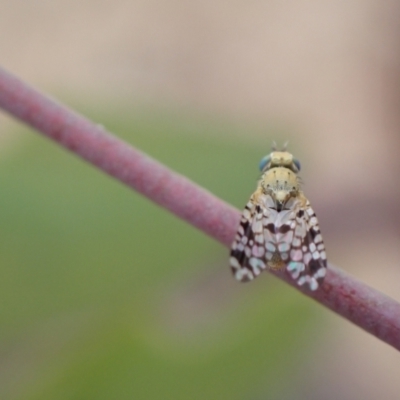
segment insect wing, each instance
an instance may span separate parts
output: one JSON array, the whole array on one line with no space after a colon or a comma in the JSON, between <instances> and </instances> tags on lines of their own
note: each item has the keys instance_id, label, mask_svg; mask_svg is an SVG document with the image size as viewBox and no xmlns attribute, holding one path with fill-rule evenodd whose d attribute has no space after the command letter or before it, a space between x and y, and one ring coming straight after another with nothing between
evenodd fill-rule
<instances>
[{"instance_id":1,"label":"insect wing","mask_svg":"<svg viewBox=\"0 0 400 400\"><path fill-rule=\"evenodd\" d=\"M307 284L311 291L317 290L326 274L327 263L325 249L316 216L308 201L303 202L293 198L289 208L279 212L268 207L270 196L263 196L260 202L263 206L256 204L252 197L243 211L237 233L231 249L230 265L235 278L240 281L244 282L254 279L266 268L279 269L284 266L295 281L300 285Z\"/></svg>"},{"instance_id":2,"label":"insect wing","mask_svg":"<svg viewBox=\"0 0 400 400\"><path fill-rule=\"evenodd\" d=\"M303 207L299 207L296 213L294 232L293 239L289 254L289 261L287 265L287 270L290 274L292 278L296 280L299 285L307 284L312 291L317 290L326 274L327 263L325 249L323 241L316 216L308 201Z\"/></svg>"},{"instance_id":3,"label":"insect wing","mask_svg":"<svg viewBox=\"0 0 400 400\"><path fill-rule=\"evenodd\" d=\"M238 230L234 241L232 245L230 257L230 265L235 278L240 281L245 282L253 279L259 275L262 270L266 269L265 256L265 239L263 233L263 211L261 207L255 204L252 197L244 209L241 218Z\"/></svg>"}]
</instances>

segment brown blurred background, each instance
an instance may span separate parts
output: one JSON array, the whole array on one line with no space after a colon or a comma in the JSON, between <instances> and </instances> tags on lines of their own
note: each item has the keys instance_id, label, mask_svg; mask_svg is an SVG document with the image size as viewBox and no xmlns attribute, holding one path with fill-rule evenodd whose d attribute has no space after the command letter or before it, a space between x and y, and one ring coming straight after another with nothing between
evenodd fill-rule
<instances>
[{"instance_id":1,"label":"brown blurred background","mask_svg":"<svg viewBox=\"0 0 400 400\"><path fill-rule=\"evenodd\" d=\"M62 101L90 102L94 99L105 106L109 102L124 103L133 109L158 108L202 115L217 115L241 126L258 125L259 129L244 130L241 137L225 132L226 140L251 140L262 144L263 126L274 125L295 147L300 147L305 191L317 210L331 262L400 301L399 188L400 160L398 153L400 146L400 3L395 1L253 1L125 1L44 1L2 0L0 4L0 52L2 66L23 79ZM335 316L329 315L329 333L318 341L318 347L304 365L310 386L299 389L307 399L397 399L400 392L400 356L391 348ZM10 150L20 142L4 131L1 152ZM4 127L14 124L2 114L0 121ZM265 143L267 153L269 141Z\"/></svg>"}]
</instances>

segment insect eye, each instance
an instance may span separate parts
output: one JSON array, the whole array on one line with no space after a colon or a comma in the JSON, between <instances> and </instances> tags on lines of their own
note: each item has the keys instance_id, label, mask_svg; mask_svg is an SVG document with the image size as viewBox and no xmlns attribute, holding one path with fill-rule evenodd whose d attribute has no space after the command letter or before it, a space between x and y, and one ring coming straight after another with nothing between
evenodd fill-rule
<instances>
[{"instance_id":1,"label":"insect eye","mask_svg":"<svg viewBox=\"0 0 400 400\"><path fill-rule=\"evenodd\" d=\"M264 156L261 160L259 164L259 167L260 171L263 171L266 166L270 163L271 159L270 155L266 155L268 156Z\"/></svg>"},{"instance_id":2,"label":"insect eye","mask_svg":"<svg viewBox=\"0 0 400 400\"><path fill-rule=\"evenodd\" d=\"M299 172L301 169L301 165L299 161L300 160L294 159L293 158L293 163L294 163L298 170Z\"/></svg>"}]
</instances>

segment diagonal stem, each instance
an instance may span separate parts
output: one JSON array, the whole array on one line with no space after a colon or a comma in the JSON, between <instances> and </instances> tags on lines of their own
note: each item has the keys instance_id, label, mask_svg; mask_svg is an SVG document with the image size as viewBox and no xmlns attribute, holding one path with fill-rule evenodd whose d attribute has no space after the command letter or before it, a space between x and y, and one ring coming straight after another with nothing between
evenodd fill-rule
<instances>
[{"instance_id":1,"label":"diagonal stem","mask_svg":"<svg viewBox=\"0 0 400 400\"><path fill-rule=\"evenodd\" d=\"M40 132L127 185L224 244L229 246L234 237L239 219L239 211L184 177L170 170L158 162L109 133L97 125L25 84L4 70L0 68L0 106L16 118L35 128ZM315 293L298 287L285 274L279 277L313 299L399 350L400 350L400 304L376 290L368 286L331 264L322 288Z\"/></svg>"}]
</instances>

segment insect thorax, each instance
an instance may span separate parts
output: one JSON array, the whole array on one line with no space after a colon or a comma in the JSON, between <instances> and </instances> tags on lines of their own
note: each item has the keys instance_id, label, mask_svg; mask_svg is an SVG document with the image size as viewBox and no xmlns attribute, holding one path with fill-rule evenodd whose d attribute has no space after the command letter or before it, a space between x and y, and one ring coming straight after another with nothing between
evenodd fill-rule
<instances>
[{"instance_id":1,"label":"insect thorax","mask_svg":"<svg viewBox=\"0 0 400 400\"><path fill-rule=\"evenodd\" d=\"M299 180L296 174L288 168L282 167L276 167L268 170L263 174L259 183L259 189L261 189L262 193L271 196L275 203L277 208L284 208L285 205L290 199L298 196L300 192L300 187Z\"/></svg>"}]
</instances>

